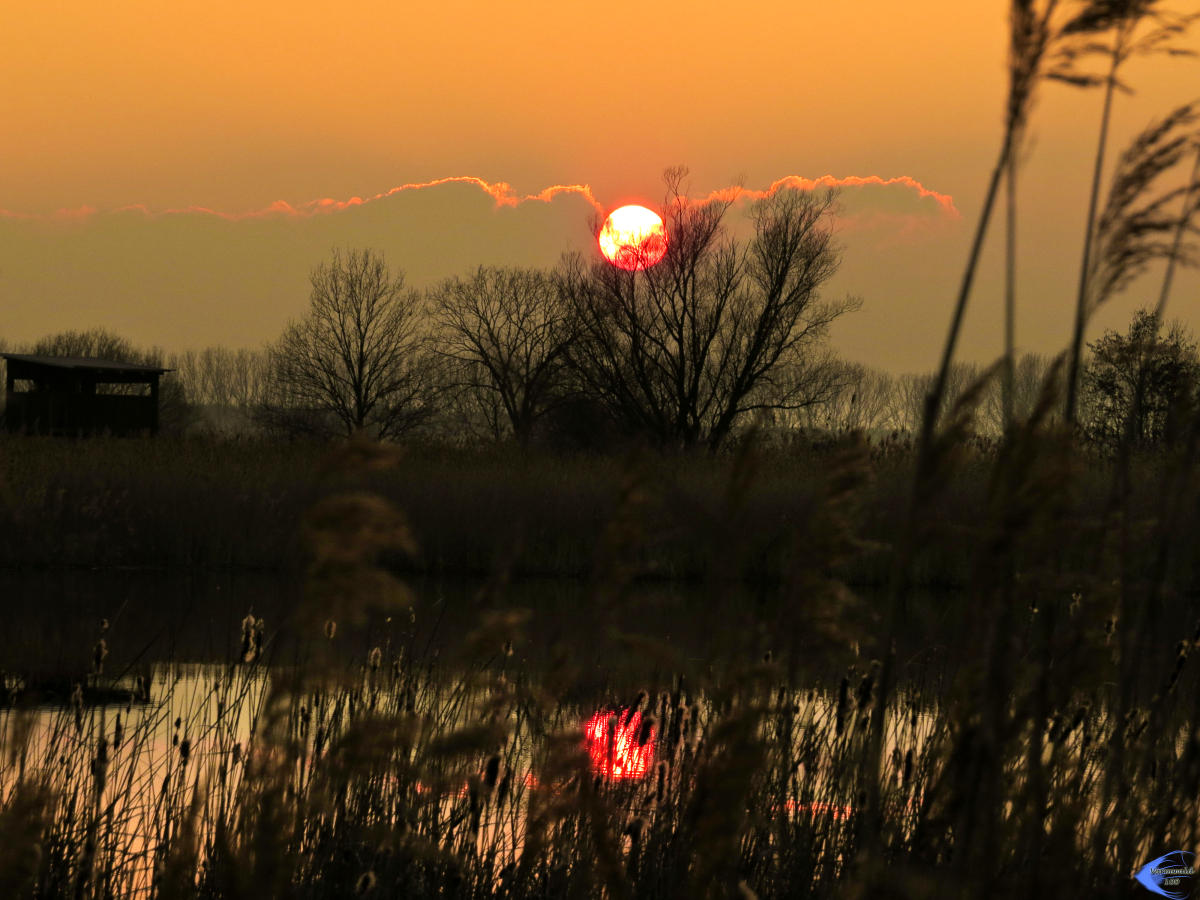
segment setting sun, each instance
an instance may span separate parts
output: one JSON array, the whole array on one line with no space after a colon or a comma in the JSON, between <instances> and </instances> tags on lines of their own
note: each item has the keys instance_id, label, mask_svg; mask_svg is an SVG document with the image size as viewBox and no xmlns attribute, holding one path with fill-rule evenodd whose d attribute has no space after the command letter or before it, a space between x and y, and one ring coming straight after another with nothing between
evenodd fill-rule
<instances>
[{"instance_id":1,"label":"setting sun","mask_svg":"<svg viewBox=\"0 0 1200 900\"><path fill-rule=\"evenodd\" d=\"M601 252L612 264L628 271L642 270L658 263L667 251L667 237L662 218L650 209L639 205L625 205L609 214L599 235L598 240Z\"/></svg>"}]
</instances>

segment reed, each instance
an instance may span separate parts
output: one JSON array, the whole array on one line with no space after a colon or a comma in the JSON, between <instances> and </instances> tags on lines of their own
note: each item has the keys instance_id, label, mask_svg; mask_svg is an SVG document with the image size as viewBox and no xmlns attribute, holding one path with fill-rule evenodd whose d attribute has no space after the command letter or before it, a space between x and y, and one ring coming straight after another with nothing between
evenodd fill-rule
<instances>
[{"instance_id":1,"label":"reed","mask_svg":"<svg viewBox=\"0 0 1200 900\"><path fill-rule=\"evenodd\" d=\"M1078 3L1064 26L1052 17L1057 4L1013 0L1011 82L1003 139L921 432L912 445L847 440L775 446L752 430L725 456L634 452L624 458L350 442L335 447L206 441L0 441L0 560L3 564L258 567L303 572L306 589L270 624L252 608L230 632L224 662L199 666L177 658L137 672L117 665L129 636L106 622L69 670L80 675L66 702L35 704L6 648L0 721L0 894L11 898L678 897L1129 897L1139 865L1170 850L1200 851L1200 611L1197 607L1200 403L1180 403L1161 446L1145 451L1124 438L1114 457L1095 455L1070 431L1082 325L1091 306L1155 260L1179 260L1197 209L1191 188L1153 186L1194 148L1195 107L1185 105L1140 135L1121 158L1104 208L1097 190L1108 138L1101 133L1073 340L1049 373L1029 416L1008 415L1001 441L982 440L974 423L991 369L951 403L943 395L989 214L1003 176L1015 187L1013 155L1035 86L1051 74L1081 85L1098 81L1073 66L1107 33L1108 94L1129 51L1167 47L1190 19L1159 16L1157 2ZM470 605L471 628L438 648L416 634L440 609L409 582L418 573L486 575ZM513 586L523 575L572 575L578 633L544 632ZM685 655L671 635L707 616L711 653ZM651 580L670 591L687 584L686 603L654 609L643 588ZM954 593L920 594L928 584L956 586Z\"/></svg>"}]
</instances>

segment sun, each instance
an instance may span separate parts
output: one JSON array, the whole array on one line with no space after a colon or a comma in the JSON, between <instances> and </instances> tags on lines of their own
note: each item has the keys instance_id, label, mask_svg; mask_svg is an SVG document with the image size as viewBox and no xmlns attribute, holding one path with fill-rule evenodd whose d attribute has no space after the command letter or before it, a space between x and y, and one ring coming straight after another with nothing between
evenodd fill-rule
<instances>
[{"instance_id":1,"label":"sun","mask_svg":"<svg viewBox=\"0 0 1200 900\"><path fill-rule=\"evenodd\" d=\"M599 248L607 260L615 266L630 271L642 270L653 266L663 258L667 249L667 236L662 218L650 209L639 205L626 205L615 210L609 214L598 237Z\"/></svg>"}]
</instances>

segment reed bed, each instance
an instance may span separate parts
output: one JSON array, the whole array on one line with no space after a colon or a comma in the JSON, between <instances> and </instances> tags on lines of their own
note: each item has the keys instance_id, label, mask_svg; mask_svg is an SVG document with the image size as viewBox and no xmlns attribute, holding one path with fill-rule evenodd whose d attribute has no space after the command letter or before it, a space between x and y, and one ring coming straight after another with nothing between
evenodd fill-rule
<instances>
[{"instance_id":1,"label":"reed bed","mask_svg":"<svg viewBox=\"0 0 1200 900\"><path fill-rule=\"evenodd\" d=\"M299 572L305 562L293 526L330 486L319 473L328 448L320 445L169 439L143 440L0 438L0 478L6 487L0 506L0 567L18 569L68 567ZM516 578L591 578L595 567L595 541L613 512L623 479L633 473L646 493L646 529L640 578L697 583L712 576L714 521L726 515L729 484L735 476L736 453L683 455L647 451L622 458L530 452L501 447L465 450L416 445L406 449L403 466L370 475L366 487L403 510L420 540L420 554L395 561L409 575L486 577L502 562ZM739 496L736 547L718 536L722 559L734 548L740 555L735 564L726 558L726 574L737 581L779 583L787 578L791 535L804 522L847 439L838 442L759 445L752 475ZM887 585L890 569L889 547L903 530L914 461L911 451L880 447L869 448L870 477L857 493L852 516L863 550L841 562L840 578L858 588ZM912 582L928 588L963 588L970 582L967 563L995 448L981 445L972 461L937 498L930 513L956 526L919 551L913 565ZM1112 460L1098 456L1082 460L1078 486L1080 509L1099 515L1112 477ZM1144 489L1159 462L1152 455L1138 462L1134 502L1147 509L1156 499Z\"/></svg>"},{"instance_id":2,"label":"reed bed","mask_svg":"<svg viewBox=\"0 0 1200 900\"><path fill-rule=\"evenodd\" d=\"M899 622L851 590L838 573L864 546L857 529L881 465L862 444L829 452L785 532L780 580L721 610L730 639L706 658L689 658L645 617L637 583L655 564L663 513L652 463L615 464L577 615L608 654L599 667L566 636L533 647L531 611L513 606L504 552L491 558L492 576L472 601L476 626L444 649L416 640L417 626L433 609L404 583L400 561L428 551L413 521L381 494L413 460L393 448L352 442L318 467L294 543L308 586L284 619L270 626L248 613L223 665L106 671L111 630L94 646L84 687L130 688L124 707L86 705L81 692L62 708L23 707L18 691L1 715L0 894L13 897L678 896L1008 897L1066 892L1128 897L1137 865L1168 850L1195 848L1200 809L1200 684L1192 658L1200 641L1194 543L1182 523L1196 506L1195 435L1139 463L1145 489L1097 499L1065 435L1031 421L994 452L949 455L926 508L947 509L972 496L972 523L936 514L920 521L922 542L963 541L969 593L922 600L909 583L898 592L907 612ZM690 510L710 571L689 596L713 609L755 547L748 523L780 457L748 447L703 471L705 505ZM363 653L340 644L348 631L367 628L373 645ZM642 754L642 771L616 770L621 746ZM890 686L881 677L888 652L895 656Z\"/></svg>"},{"instance_id":3,"label":"reed bed","mask_svg":"<svg viewBox=\"0 0 1200 900\"><path fill-rule=\"evenodd\" d=\"M275 567L303 573L305 587L281 621L269 626L251 609L223 666L187 670L180 659L144 672L105 670L110 632L96 641L70 703L35 706L18 673L3 672L9 702L0 711L0 896L18 898L650 897L983 898L1141 895L1132 873L1164 853L1200 851L1200 572L1198 568L1200 415L1194 393L1176 403L1159 446L1141 451L1128 428L1109 456L1091 452L1075 430L1084 327L1097 306L1157 261L1169 264L1155 323L1199 212L1191 184L1158 183L1195 149L1194 107L1183 107L1142 134L1120 158L1107 202L1098 196L1117 72L1131 55L1179 53L1191 15L1172 15L1161 3L1013 1L1005 129L919 435L912 446L845 441L771 446L751 433L723 457L641 453L622 459L347 442L332 451L300 444L13 440L0 441L0 565ZM982 443L973 422L990 372L952 401L946 387L994 203L1006 178L1011 223L1021 139L1037 87L1049 78L1105 91L1073 337L1026 418L1006 400L1003 439ZM428 572L486 575L471 605L474 627L446 648L413 639L431 608L404 578ZM682 582L727 641L704 658L689 657L647 613L638 585ZM571 575L588 586L575 618L582 633L529 640L538 623L512 600L512 580L530 574ZM338 640L366 628L379 639L357 656ZM1015 305L1007 292L1005 371L1011 372ZM84 699L127 689L124 707ZM955 585L956 593L921 594L926 585ZM733 584L751 592L729 604Z\"/></svg>"}]
</instances>

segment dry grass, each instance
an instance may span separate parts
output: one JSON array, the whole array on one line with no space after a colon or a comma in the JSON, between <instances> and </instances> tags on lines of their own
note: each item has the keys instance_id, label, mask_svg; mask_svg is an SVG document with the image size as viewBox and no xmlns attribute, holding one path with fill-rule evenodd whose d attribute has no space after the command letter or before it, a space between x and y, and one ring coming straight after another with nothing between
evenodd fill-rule
<instances>
[{"instance_id":1,"label":"dry grass","mask_svg":"<svg viewBox=\"0 0 1200 900\"><path fill-rule=\"evenodd\" d=\"M920 538L933 546L961 546L970 591L945 610L905 589L911 615L894 630L837 575L861 549L857 530L883 471L906 464L855 451L828 454L793 507L778 558L793 564L752 603L724 606L725 650L704 661L686 658L641 616L635 580L654 559L668 505L686 510L714 576L690 594L716 610L726 577L757 550L753 537L790 457L750 448L727 460L696 460L687 475L695 500L655 490L663 461L560 461L560 469L526 471L524 486L591 471L598 508L569 514L593 527L588 560L592 586L579 612L609 649L602 671L566 637L550 648L530 646L531 614L510 606L504 565L478 597L478 626L451 651L434 655L412 641L413 622L432 611L395 579L395 561L429 548L415 519L378 495L405 490L404 475L464 464L354 445L312 471L296 553L308 562L309 588L286 624L294 650L279 658L280 632L251 617L230 637L233 661L215 668L159 667L149 703L4 711L0 783L0 884L11 897L510 896L801 896L1008 897L1066 892L1122 897L1132 866L1166 849L1195 847L1200 779L1200 685L1191 657L1200 633L1188 596L1195 584L1195 551L1179 518L1195 508L1194 437L1140 464L1148 490L1114 508L1060 436L1033 424L993 454L947 457ZM653 720L654 761L645 779L615 779L596 772L582 748L581 723L597 708L631 709L630 683L645 689L632 704ZM347 660L339 632L368 616L390 616L370 652ZM499 482L481 459L475 487L455 481L463 508ZM900 648L889 691L882 694L880 659L891 646ZM273 469L281 479L308 458L294 450ZM89 687L111 683L96 652Z\"/></svg>"},{"instance_id":2,"label":"dry grass","mask_svg":"<svg viewBox=\"0 0 1200 900\"><path fill-rule=\"evenodd\" d=\"M412 447L401 457L391 448L351 441L330 456L304 445L22 440L0 442L0 564L252 567L305 571L307 587L280 624L247 614L224 666L193 669L169 662L133 685L111 670L107 630L72 670L90 669L65 707L33 707L6 673L12 702L0 709L0 896L18 898L650 897L983 898L1132 895L1137 866L1170 850L1200 851L1200 570L1198 566L1200 413L1182 409L1164 446L1139 457L1127 443L1112 460L1092 458L1054 422L1060 377L1052 370L1035 411L988 447L971 435L982 382L950 404L941 397L987 223L986 204L928 411L915 453L856 445L767 448L749 439L725 458L646 455L622 460ZM1113 39L1112 73L1148 4L1086 2L1067 29L1052 33L1054 5L1014 0L1013 83L1004 140L988 193L995 197L1048 51L1061 36ZM414 640L414 626L434 610L399 579L412 572L485 574L471 631L440 652ZM726 639L707 658L689 658L652 617L637 584L648 577L691 584L687 597ZM589 585L574 615L577 632L532 640L538 620L509 601L514 576L566 573ZM1102 241L1085 265L1074 346L1079 350L1088 272L1119 264L1120 242ZM619 740L654 754L644 778L613 775ZM339 643L349 629L383 621L375 646L349 657ZM1172 19L1145 38L1152 49L1191 20ZM133 690L123 706L86 704L101 691ZM588 756L581 724L597 711L596 754ZM959 589L933 597L916 589L934 583ZM733 602L732 586L749 584L750 602ZM852 586L887 584L881 599ZM1058 77L1095 83L1069 66Z\"/></svg>"},{"instance_id":3,"label":"dry grass","mask_svg":"<svg viewBox=\"0 0 1200 900\"><path fill-rule=\"evenodd\" d=\"M416 446L407 450L398 468L370 473L363 485L404 511L418 539L418 553L393 561L405 573L485 578L500 565L516 577L592 578L597 564L596 540L613 514L625 472L635 472L645 493L638 577L696 583L713 575L713 558L722 559L722 578L779 584L793 564L793 540L820 502L822 482L841 452L838 447L801 445L758 449L752 477L741 486L736 510L729 509L729 490L737 476L737 455L682 457L655 453L624 459L532 453L502 448L467 450ZM42 567L265 570L299 573L305 563L294 525L332 486L320 473L326 448L314 445L190 440L68 440L0 437L0 476L10 488L0 506L0 568ZM840 563L839 576L862 589L888 583L891 547L903 533L912 473L910 453L872 453L867 482L858 490L850 515L855 534L869 545ZM976 453L937 497L929 513L950 526L916 553L911 576L915 585L961 589L969 583L969 561L995 452ZM1094 515L1102 508L1111 478L1111 462L1096 459L1082 469L1077 487L1081 508ZM1142 489L1133 500L1144 508L1156 502L1152 493ZM1151 456L1137 465L1148 476L1160 464Z\"/></svg>"}]
</instances>

